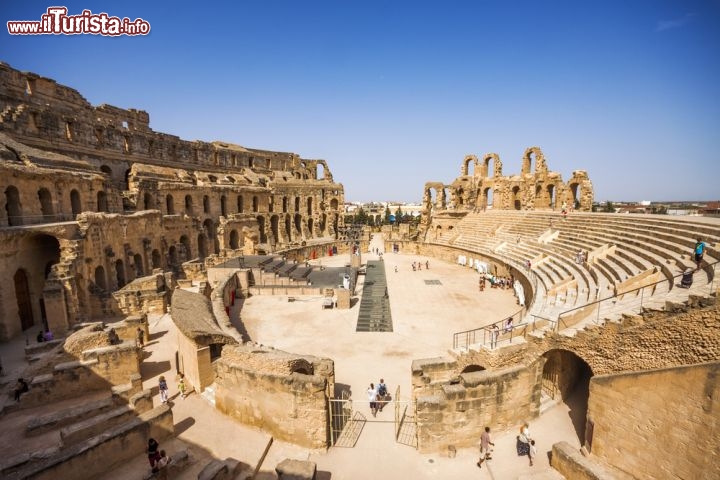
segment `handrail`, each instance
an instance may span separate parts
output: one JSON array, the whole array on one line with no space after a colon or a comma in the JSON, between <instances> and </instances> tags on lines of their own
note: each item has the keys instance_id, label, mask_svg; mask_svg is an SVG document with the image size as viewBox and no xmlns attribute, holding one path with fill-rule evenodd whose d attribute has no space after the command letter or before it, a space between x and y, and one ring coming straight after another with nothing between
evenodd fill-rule
<instances>
[{"instance_id":1,"label":"handrail","mask_svg":"<svg viewBox=\"0 0 720 480\"><path fill-rule=\"evenodd\" d=\"M557 332L560 328L560 323L563 322L566 328L570 327L564 322L562 317L578 310L590 307L596 304L598 305L598 317L595 322L599 324L600 305L624 295L628 295L640 291L641 296L646 288L652 288L669 281L672 283L677 279L681 278L684 274L684 272L667 279L667 278L641 287L618 294L617 294L576 307L569 309L558 314L558 318L555 327ZM701 271L712 267L712 275L709 283L710 287L710 292L712 292L716 276L715 274L715 270L720 263L720 259L701 267ZM642 297L640 306L642 307L643 298Z\"/></svg>"},{"instance_id":2,"label":"handrail","mask_svg":"<svg viewBox=\"0 0 720 480\"><path fill-rule=\"evenodd\" d=\"M521 315L525 308L524 307L505 318L488 324L482 327L454 333L453 336L453 348L455 349L460 348L460 341L464 336L465 340L465 344L463 348L467 348L469 345L479 343L475 341L477 333L483 331L483 344L486 343L485 340L486 333L490 332L493 325L498 325L499 332L503 333L505 328L505 323L508 318L514 318L518 315ZM511 338L513 330L522 325L527 325L527 323L521 323L523 324L512 325L511 330ZM473 341L470 341L471 337Z\"/></svg>"}]
</instances>

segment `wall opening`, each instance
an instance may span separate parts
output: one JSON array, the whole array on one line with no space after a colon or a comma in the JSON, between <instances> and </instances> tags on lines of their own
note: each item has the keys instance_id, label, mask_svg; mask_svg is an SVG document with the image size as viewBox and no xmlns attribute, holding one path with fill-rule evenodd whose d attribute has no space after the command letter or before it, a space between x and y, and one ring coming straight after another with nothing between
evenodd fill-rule
<instances>
[{"instance_id":1,"label":"wall opening","mask_svg":"<svg viewBox=\"0 0 720 480\"><path fill-rule=\"evenodd\" d=\"M461 372L461 374L465 373L469 373L487 370L485 369L486 368L479 365L473 364L465 367Z\"/></svg>"},{"instance_id":2,"label":"wall opening","mask_svg":"<svg viewBox=\"0 0 720 480\"><path fill-rule=\"evenodd\" d=\"M45 188L41 188L38 192L38 196L43 217L43 220L48 221L52 219L53 215L53 211L52 198L49 190Z\"/></svg>"},{"instance_id":3,"label":"wall opening","mask_svg":"<svg viewBox=\"0 0 720 480\"><path fill-rule=\"evenodd\" d=\"M144 210L149 210L153 208L153 205L152 196L150 193L146 192L143 198L143 202Z\"/></svg>"},{"instance_id":4,"label":"wall opening","mask_svg":"<svg viewBox=\"0 0 720 480\"><path fill-rule=\"evenodd\" d=\"M17 306L22 330L26 330L30 328L34 325L34 318L28 278L27 273L24 269L18 269L14 276L14 282Z\"/></svg>"},{"instance_id":5,"label":"wall opening","mask_svg":"<svg viewBox=\"0 0 720 480\"><path fill-rule=\"evenodd\" d=\"M238 249L239 247L239 235L237 231L233 229L230 233L230 248L233 249Z\"/></svg>"},{"instance_id":6,"label":"wall opening","mask_svg":"<svg viewBox=\"0 0 720 480\"><path fill-rule=\"evenodd\" d=\"M153 269L162 268L161 259L160 253L158 249L153 249L151 254L152 266Z\"/></svg>"},{"instance_id":7,"label":"wall opening","mask_svg":"<svg viewBox=\"0 0 720 480\"><path fill-rule=\"evenodd\" d=\"M258 225L259 229L259 239L260 243L267 243L267 236L265 228L265 221L264 217L260 216L258 216L256 220L257 220Z\"/></svg>"},{"instance_id":8,"label":"wall opening","mask_svg":"<svg viewBox=\"0 0 720 480\"><path fill-rule=\"evenodd\" d=\"M136 278L142 277L144 276L143 259L141 254L137 253L138 254L135 254L133 258L134 262L135 274Z\"/></svg>"},{"instance_id":9,"label":"wall opening","mask_svg":"<svg viewBox=\"0 0 720 480\"><path fill-rule=\"evenodd\" d=\"M118 259L115 263L116 273L116 277L118 288L119 289L125 286L126 282L126 277L125 272L124 263L122 259Z\"/></svg>"},{"instance_id":10,"label":"wall opening","mask_svg":"<svg viewBox=\"0 0 720 480\"><path fill-rule=\"evenodd\" d=\"M97 212L108 212L108 207L107 196L106 192L102 191L97 192Z\"/></svg>"},{"instance_id":11,"label":"wall opening","mask_svg":"<svg viewBox=\"0 0 720 480\"><path fill-rule=\"evenodd\" d=\"M185 235L184 235L180 237L180 243L183 247L184 253L184 257L185 261L191 260L193 257L192 258L192 253L191 246L189 238Z\"/></svg>"},{"instance_id":12,"label":"wall opening","mask_svg":"<svg viewBox=\"0 0 720 480\"><path fill-rule=\"evenodd\" d=\"M79 193L77 190L73 189L70 193L71 208L73 217L74 220L82 211L81 201Z\"/></svg>"},{"instance_id":13,"label":"wall opening","mask_svg":"<svg viewBox=\"0 0 720 480\"><path fill-rule=\"evenodd\" d=\"M279 219L277 215L273 215L270 220L271 226L272 239L273 243L278 242L279 240Z\"/></svg>"},{"instance_id":14,"label":"wall opening","mask_svg":"<svg viewBox=\"0 0 720 480\"><path fill-rule=\"evenodd\" d=\"M308 216L312 215L313 211L313 199L312 197L308 197L307 200L307 212Z\"/></svg>"},{"instance_id":15,"label":"wall opening","mask_svg":"<svg viewBox=\"0 0 720 480\"><path fill-rule=\"evenodd\" d=\"M206 195L204 195L203 198L203 211L205 214L209 214L210 212L210 204L209 197Z\"/></svg>"},{"instance_id":16,"label":"wall opening","mask_svg":"<svg viewBox=\"0 0 720 480\"><path fill-rule=\"evenodd\" d=\"M107 285L104 267L102 266L98 266L95 268L94 277L95 285L99 288L104 292L108 291L107 290Z\"/></svg>"},{"instance_id":17,"label":"wall opening","mask_svg":"<svg viewBox=\"0 0 720 480\"><path fill-rule=\"evenodd\" d=\"M240 213L244 213L244 202L243 197L242 195L238 195L237 200L237 212Z\"/></svg>"},{"instance_id":18,"label":"wall opening","mask_svg":"<svg viewBox=\"0 0 720 480\"><path fill-rule=\"evenodd\" d=\"M258 203L258 198L257 196L253 196L252 201L252 211L255 213L259 212L258 211L259 201Z\"/></svg>"},{"instance_id":19,"label":"wall opening","mask_svg":"<svg viewBox=\"0 0 720 480\"><path fill-rule=\"evenodd\" d=\"M174 215L175 213L174 204L174 200L172 195L168 194L167 196L166 194L166 211L168 215Z\"/></svg>"},{"instance_id":20,"label":"wall opening","mask_svg":"<svg viewBox=\"0 0 720 480\"><path fill-rule=\"evenodd\" d=\"M19 196L19 192L17 188L11 185L7 187L5 192L6 200L6 204L5 208L7 213L8 223L9 226L13 226L22 225L22 211Z\"/></svg>"},{"instance_id":21,"label":"wall opening","mask_svg":"<svg viewBox=\"0 0 720 480\"><path fill-rule=\"evenodd\" d=\"M200 261L206 258L208 253L207 248L207 242L206 238L204 234L200 233L199 235L198 233L198 247Z\"/></svg>"},{"instance_id":22,"label":"wall opening","mask_svg":"<svg viewBox=\"0 0 720 480\"><path fill-rule=\"evenodd\" d=\"M193 203L192 196L190 195L186 195L185 198L185 212L188 216L192 216L193 212Z\"/></svg>"},{"instance_id":23,"label":"wall opening","mask_svg":"<svg viewBox=\"0 0 720 480\"><path fill-rule=\"evenodd\" d=\"M522 204L521 205L520 192L520 187L515 185L512 189L512 194L513 208L516 210L521 210Z\"/></svg>"},{"instance_id":24,"label":"wall opening","mask_svg":"<svg viewBox=\"0 0 720 480\"><path fill-rule=\"evenodd\" d=\"M221 216L227 216L227 200L225 195L222 195L220 200L221 212Z\"/></svg>"},{"instance_id":25,"label":"wall opening","mask_svg":"<svg viewBox=\"0 0 720 480\"><path fill-rule=\"evenodd\" d=\"M549 397L559 402L563 402L570 408L569 415L581 444L584 444L586 437L586 425L590 378L593 376L592 370L584 360L571 351L556 349L546 352L543 356L546 360L543 370L541 395L545 398Z\"/></svg>"}]
</instances>

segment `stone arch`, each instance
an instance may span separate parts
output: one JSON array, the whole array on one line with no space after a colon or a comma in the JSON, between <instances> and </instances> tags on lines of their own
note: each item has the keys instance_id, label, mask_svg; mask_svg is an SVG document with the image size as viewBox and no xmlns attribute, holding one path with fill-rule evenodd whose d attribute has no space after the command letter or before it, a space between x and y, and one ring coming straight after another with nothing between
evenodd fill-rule
<instances>
[{"instance_id":1,"label":"stone arch","mask_svg":"<svg viewBox=\"0 0 720 480\"><path fill-rule=\"evenodd\" d=\"M285 235L288 241L292 241L292 224L290 215L286 215L285 218L285 226L284 224Z\"/></svg>"},{"instance_id":2,"label":"stone arch","mask_svg":"<svg viewBox=\"0 0 720 480\"><path fill-rule=\"evenodd\" d=\"M166 211L168 215L174 215L175 213L173 196L171 194L167 194L166 197Z\"/></svg>"},{"instance_id":3,"label":"stone arch","mask_svg":"<svg viewBox=\"0 0 720 480\"><path fill-rule=\"evenodd\" d=\"M107 196L106 192L101 190L97 192L97 211L100 212L109 212L108 207Z\"/></svg>"},{"instance_id":4,"label":"stone arch","mask_svg":"<svg viewBox=\"0 0 720 480\"><path fill-rule=\"evenodd\" d=\"M338 199L334 198L330 200L330 208L333 210L338 210L339 206L339 202Z\"/></svg>"},{"instance_id":5,"label":"stone arch","mask_svg":"<svg viewBox=\"0 0 720 480\"><path fill-rule=\"evenodd\" d=\"M569 189L572 196L572 208L576 210L580 210L580 200L582 193L582 187L579 183L575 182L569 184Z\"/></svg>"},{"instance_id":6,"label":"stone arch","mask_svg":"<svg viewBox=\"0 0 720 480\"><path fill-rule=\"evenodd\" d=\"M188 216L192 216L193 214L193 200L192 196L188 194L188 195L185 196L185 212Z\"/></svg>"},{"instance_id":7,"label":"stone arch","mask_svg":"<svg viewBox=\"0 0 720 480\"><path fill-rule=\"evenodd\" d=\"M217 237L217 230L215 222L211 219L207 218L203 223L203 227L205 231L207 239L210 241L213 248L210 253L217 253L219 250L219 241Z\"/></svg>"},{"instance_id":8,"label":"stone arch","mask_svg":"<svg viewBox=\"0 0 720 480\"><path fill-rule=\"evenodd\" d=\"M135 269L135 277L138 278L143 277L144 275L143 257L140 253L136 253L133 258L134 265Z\"/></svg>"},{"instance_id":9,"label":"stone arch","mask_svg":"<svg viewBox=\"0 0 720 480\"><path fill-rule=\"evenodd\" d=\"M512 204L514 209L517 210L521 210L522 208L522 202L520 196L520 188L518 185L514 185L511 190L512 198Z\"/></svg>"},{"instance_id":10,"label":"stone arch","mask_svg":"<svg viewBox=\"0 0 720 480\"><path fill-rule=\"evenodd\" d=\"M240 213L244 213L244 200L242 195L238 195L237 200L237 212Z\"/></svg>"},{"instance_id":11,"label":"stone arch","mask_svg":"<svg viewBox=\"0 0 720 480\"><path fill-rule=\"evenodd\" d=\"M543 366L541 396L550 398L556 401L566 403L571 409L569 413L581 444L585 441L590 379L593 375L592 369L585 360L572 351L561 349L553 349L546 352L541 356L546 360Z\"/></svg>"},{"instance_id":12,"label":"stone arch","mask_svg":"<svg viewBox=\"0 0 720 480\"><path fill-rule=\"evenodd\" d=\"M455 199L456 197L456 207L459 208L464 206L464 197L465 193L464 189L461 187L456 190Z\"/></svg>"},{"instance_id":13,"label":"stone arch","mask_svg":"<svg viewBox=\"0 0 720 480\"><path fill-rule=\"evenodd\" d=\"M103 165L100 167L100 171L104 174L111 178L112 178L112 170L109 166L105 165Z\"/></svg>"},{"instance_id":14,"label":"stone arch","mask_svg":"<svg viewBox=\"0 0 720 480\"><path fill-rule=\"evenodd\" d=\"M38 190L38 198L39 200L41 213L44 221L52 220L54 212L51 193L47 188L42 188Z\"/></svg>"},{"instance_id":15,"label":"stone arch","mask_svg":"<svg viewBox=\"0 0 720 480\"><path fill-rule=\"evenodd\" d=\"M152 267L153 269L162 268L161 257L160 253L158 249L153 249L151 255Z\"/></svg>"},{"instance_id":16,"label":"stone arch","mask_svg":"<svg viewBox=\"0 0 720 480\"><path fill-rule=\"evenodd\" d=\"M257 216L256 219L258 224L259 234L259 243L267 243L267 238L265 222L265 218L262 216Z\"/></svg>"},{"instance_id":17,"label":"stone arch","mask_svg":"<svg viewBox=\"0 0 720 480\"><path fill-rule=\"evenodd\" d=\"M209 197L208 195L204 195L203 198L203 213L208 214L210 213L210 202Z\"/></svg>"},{"instance_id":18,"label":"stone arch","mask_svg":"<svg viewBox=\"0 0 720 480\"><path fill-rule=\"evenodd\" d=\"M482 371L486 370L486 368L482 366L475 364L470 364L472 365L468 365L460 372L461 374Z\"/></svg>"},{"instance_id":19,"label":"stone arch","mask_svg":"<svg viewBox=\"0 0 720 480\"><path fill-rule=\"evenodd\" d=\"M118 289L124 287L126 283L126 276L125 272L124 263L122 259L118 259L115 263L116 277Z\"/></svg>"},{"instance_id":20,"label":"stone arch","mask_svg":"<svg viewBox=\"0 0 720 480\"><path fill-rule=\"evenodd\" d=\"M94 275L94 282L97 287L102 290L106 292L107 290L107 281L104 267L101 265L95 268Z\"/></svg>"},{"instance_id":21,"label":"stone arch","mask_svg":"<svg viewBox=\"0 0 720 480\"><path fill-rule=\"evenodd\" d=\"M225 195L222 195L220 201L221 212L221 216L227 217L227 200Z\"/></svg>"},{"instance_id":22,"label":"stone arch","mask_svg":"<svg viewBox=\"0 0 720 480\"><path fill-rule=\"evenodd\" d=\"M326 176L326 167L323 163L319 162L316 164L315 179L320 180L324 180Z\"/></svg>"},{"instance_id":23,"label":"stone arch","mask_svg":"<svg viewBox=\"0 0 720 480\"><path fill-rule=\"evenodd\" d=\"M547 168L543 153L539 147L534 146L526 149L522 157L521 174L524 175L533 173L532 163L535 162L535 166L534 173L540 173L547 172Z\"/></svg>"},{"instance_id":24,"label":"stone arch","mask_svg":"<svg viewBox=\"0 0 720 480\"><path fill-rule=\"evenodd\" d=\"M82 211L81 199L79 193L76 189L72 189L70 193L70 198L71 208L73 219L77 217Z\"/></svg>"},{"instance_id":25,"label":"stone arch","mask_svg":"<svg viewBox=\"0 0 720 480\"><path fill-rule=\"evenodd\" d=\"M494 190L491 185L483 189L482 196L482 209L493 209L495 199Z\"/></svg>"},{"instance_id":26,"label":"stone arch","mask_svg":"<svg viewBox=\"0 0 720 480\"><path fill-rule=\"evenodd\" d=\"M502 176L502 164L500 160L499 155L495 153L488 153L483 156L481 172L481 177L485 178L490 176L490 162L493 161L493 177L498 177Z\"/></svg>"},{"instance_id":27,"label":"stone arch","mask_svg":"<svg viewBox=\"0 0 720 480\"><path fill-rule=\"evenodd\" d=\"M192 254L191 243L188 236L186 235L182 235L179 240L180 244L182 244L185 251L185 259L186 261L192 259Z\"/></svg>"},{"instance_id":28,"label":"stone arch","mask_svg":"<svg viewBox=\"0 0 720 480\"><path fill-rule=\"evenodd\" d=\"M554 184L548 184L546 189L548 202L548 208L554 209L556 205L556 188Z\"/></svg>"},{"instance_id":29,"label":"stone arch","mask_svg":"<svg viewBox=\"0 0 720 480\"><path fill-rule=\"evenodd\" d=\"M169 247L168 252L168 261L169 267L173 268L177 266L178 264L178 260L176 247L173 245Z\"/></svg>"},{"instance_id":30,"label":"stone arch","mask_svg":"<svg viewBox=\"0 0 720 480\"><path fill-rule=\"evenodd\" d=\"M469 167L471 161L473 165L473 170L472 175L478 174L478 158L474 155L466 155L463 160L461 168L461 176L466 176L470 175Z\"/></svg>"},{"instance_id":31,"label":"stone arch","mask_svg":"<svg viewBox=\"0 0 720 480\"><path fill-rule=\"evenodd\" d=\"M203 233L199 233L197 238L199 259L203 260L208 256L207 239Z\"/></svg>"},{"instance_id":32,"label":"stone arch","mask_svg":"<svg viewBox=\"0 0 720 480\"><path fill-rule=\"evenodd\" d=\"M9 226L23 225L22 208L18 189L14 186L10 184L5 191L6 203L5 208L7 213L8 223Z\"/></svg>"},{"instance_id":33,"label":"stone arch","mask_svg":"<svg viewBox=\"0 0 720 480\"><path fill-rule=\"evenodd\" d=\"M143 198L143 204L144 210L149 210L153 208L154 206L153 198L151 193L147 192L145 192Z\"/></svg>"},{"instance_id":34,"label":"stone arch","mask_svg":"<svg viewBox=\"0 0 720 480\"><path fill-rule=\"evenodd\" d=\"M34 316L32 306L32 302L30 290L30 284L26 270L19 268L16 272L13 278L14 282L15 293L19 319L21 324L21 330L24 331L35 325Z\"/></svg>"},{"instance_id":35,"label":"stone arch","mask_svg":"<svg viewBox=\"0 0 720 480\"><path fill-rule=\"evenodd\" d=\"M270 218L270 229L272 237L272 242L278 242L279 240L279 217L276 215L272 215Z\"/></svg>"},{"instance_id":36,"label":"stone arch","mask_svg":"<svg viewBox=\"0 0 720 480\"><path fill-rule=\"evenodd\" d=\"M239 248L239 235L237 231L238 230L233 229L230 233L230 237L229 241L230 247L231 249L235 250Z\"/></svg>"}]
</instances>

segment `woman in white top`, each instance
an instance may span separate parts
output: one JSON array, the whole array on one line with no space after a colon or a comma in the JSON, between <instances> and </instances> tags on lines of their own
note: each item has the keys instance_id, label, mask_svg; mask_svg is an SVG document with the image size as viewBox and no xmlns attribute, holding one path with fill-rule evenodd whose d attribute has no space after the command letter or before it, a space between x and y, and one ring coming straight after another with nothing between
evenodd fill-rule
<instances>
[{"instance_id":1,"label":"woman in white top","mask_svg":"<svg viewBox=\"0 0 720 480\"><path fill-rule=\"evenodd\" d=\"M370 407L373 417L375 417L377 412L377 392L375 388L374 384L371 383L369 388L367 391Z\"/></svg>"}]
</instances>

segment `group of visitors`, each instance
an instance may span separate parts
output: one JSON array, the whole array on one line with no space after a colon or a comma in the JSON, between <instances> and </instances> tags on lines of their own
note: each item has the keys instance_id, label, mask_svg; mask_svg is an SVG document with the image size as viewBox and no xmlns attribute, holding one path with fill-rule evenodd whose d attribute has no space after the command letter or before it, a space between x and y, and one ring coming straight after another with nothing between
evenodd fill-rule
<instances>
[{"instance_id":1,"label":"group of visitors","mask_svg":"<svg viewBox=\"0 0 720 480\"><path fill-rule=\"evenodd\" d=\"M491 288L509 289L513 287L514 282L514 278L511 274L509 277L502 277L494 276L487 274L481 274L479 280L479 290L484 291L486 285L486 281L489 281Z\"/></svg>"},{"instance_id":2,"label":"group of visitors","mask_svg":"<svg viewBox=\"0 0 720 480\"><path fill-rule=\"evenodd\" d=\"M529 465L533 467L537 452L535 442L530 435L528 423L524 423L520 428L520 432L517 437L516 448L518 456L523 456L527 455L529 459ZM496 446L492 441L490 434L490 427L486 426L480 438L480 454L479 459L476 465L481 469L483 462L492 460L492 451L489 446Z\"/></svg>"},{"instance_id":3,"label":"group of visitors","mask_svg":"<svg viewBox=\"0 0 720 480\"><path fill-rule=\"evenodd\" d=\"M159 378L158 385L161 401L163 404L168 403L169 397L168 393L169 389L165 376L161 375ZM177 386L178 392L183 400L187 395L186 390L186 386L183 373L178 373L178 382Z\"/></svg>"},{"instance_id":4,"label":"group of visitors","mask_svg":"<svg viewBox=\"0 0 720 480\"><path fill-rule=\"evenodd\" d=\"M54 337L51 331L49 330L42 331L43 330L39 331L36 337L36 342L41 343L51 341L55 338Z\"/></svg>"},{"instance_id":5,"label":"group of visitors","mask_svg":"<svg viewBox=\"0 0 720 480\"><path fill-rule=\"evenodd\" d=\"M167 456L165 450L161 450L159 447L159 443L153 438L148 439L148 446L146 451L148 456L148 460L150 464L153 473L156 474L160 471L167 466L170 460Z\"/></svg>"},{"instance_id":6,"label":"group of visitors","mask_svg":"<svg viewBox=\"0 0 720 480\"><path fill-rule=\"evenodd\" d=\"M587 259L589 253L581 249L577 252L575 259L575 263L581 265L585 263Z\"/></svg>"},{"instance_id":7,"label":"group of visitors","mask_svg":"<svg viewBox=\"0 0 720 480\"><path fill-rule=\"evenodd\" d=\"M418 262L413 261L412 264L412 270L415 271L421 271L423 263L420 261L416 261ZM425 261L425 266L426 270L429 270L429 261Z\"/></svg>"},{"instance_id":8,"label":"group of visitors","mask_svg":"<svg viewBox=\"0 0 720 480\"><path fill-rule=\"evenodd\" d=\"M369 404L373 417L376 417L377 413L382 411L386 403L388 403L391 398L388 392L386 384L384 383L384 379L381 378L376 387L372 382L367 391Z\"/></svg>"}]
</instances>

